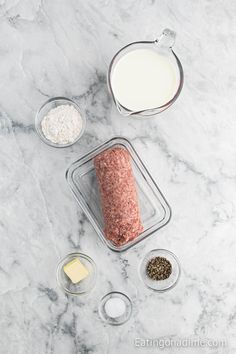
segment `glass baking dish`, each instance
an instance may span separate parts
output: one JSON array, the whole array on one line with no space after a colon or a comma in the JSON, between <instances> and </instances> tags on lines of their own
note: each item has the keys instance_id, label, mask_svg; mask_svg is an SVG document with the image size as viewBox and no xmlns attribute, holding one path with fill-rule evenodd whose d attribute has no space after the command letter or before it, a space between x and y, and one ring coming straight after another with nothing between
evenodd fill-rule
<instances>
[{"instance_id":1,"label":"glass baking dish","mask_svg":"<svg viewBox=\"0 0 236 354\"><path fill-rule=\"evenodd\" d=\"M73 193L77 201L90 221L99 236L111 250L120 252L126 250L146 238L168 223L171 217L171 210L166 200L138 155L136 151L129 141L122 137L114 137L91 151L72 164L66 172L66 178ZM104 224L102 211L100 201L99 191L93 159L99 154L107 149L115 147L120 147L128 150L131 156L133 172L135 178L139 203L141 218L144 230L138 237L122 246L117 246L107 239L104 233Z\"/></svg>"}]
</instances>

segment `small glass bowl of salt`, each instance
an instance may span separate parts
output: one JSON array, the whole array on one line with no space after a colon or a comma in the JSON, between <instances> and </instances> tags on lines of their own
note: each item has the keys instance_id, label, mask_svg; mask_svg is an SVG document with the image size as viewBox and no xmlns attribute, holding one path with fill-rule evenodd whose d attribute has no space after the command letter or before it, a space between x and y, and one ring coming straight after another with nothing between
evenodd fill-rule
<instances>
[{"instance_id":1,"label":"small glass bowl of salt","mask_svg":"<svg viewBox=\"0 0 236 354\"><path fill-rule=\"evenodd\" d=\"M99 307L99 314L102 320L107 323L111 325L120 325L128 321L131 315L132 311L132 303L129 297L126 295L120 292L111 292L107 294L100 300Z\"/></svg>"},{"instance_id":2,"label":"small glass bowl of salt","mask_svg":"<svg viewBox=\"0 0 236 354\"><path fill-rule=\"evenodd\" d=\"M42 141L49 145L53 147L67 147L72 145L78 141L81 137L85 131L86 121L85 117L81 114L79 106L75 102L68 98L62 97L55 97L49 99L41 106L36 115L35 120L35 127L38 134Z\"/></svg>"}]
</instances>

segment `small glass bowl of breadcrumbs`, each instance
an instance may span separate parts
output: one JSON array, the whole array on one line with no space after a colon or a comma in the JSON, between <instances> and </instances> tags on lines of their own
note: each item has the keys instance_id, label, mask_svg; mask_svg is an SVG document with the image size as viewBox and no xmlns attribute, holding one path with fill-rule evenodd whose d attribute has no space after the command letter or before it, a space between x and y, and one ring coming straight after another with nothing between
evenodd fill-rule
<instances>
[{"instance_id":1,"label":"small glass bowl of breadcrumbs","mask_svg":"<svg viewBox=\"0 0 236 354\"><path fill-rule=\"evenodd\" d=\"M75 102L68 98L62 97L54 97L46 101L40 108L36 114L35 121L35 128L41 140L49 146L62 148L63 147L68 147L72 145L78 141L82 136L85 130L86 122L84 115L82 115L79 106Z\"/></svg>"},{"instance_id":2,"label":"small glass bowl of breadcrumbs","mask_svg":"<svg viewBox=\"0 0 236 354\"><path fill-rule=\"evenodd\" d=\"M179 279L181 271L180 264L178 259L175 254L168 250L164 249L154 249L147 253L141 263L140 270L140 275L142 280L147 287L158 292L163 292L172 289L177 283Z\"/></svg>"}]
</instances>

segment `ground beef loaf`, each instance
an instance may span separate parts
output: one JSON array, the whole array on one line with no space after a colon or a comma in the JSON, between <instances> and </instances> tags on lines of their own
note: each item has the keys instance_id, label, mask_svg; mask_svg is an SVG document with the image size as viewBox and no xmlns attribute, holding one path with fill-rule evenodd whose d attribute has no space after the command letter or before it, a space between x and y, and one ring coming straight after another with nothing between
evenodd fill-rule
<instances>
[{"instance_id":1,"label":"ground beef loaf","mask_svg":"<svg viewBox=\"0 0 236 354\"><path fill-rule=\"evenodd\" d=\"M136 187L131 164L131 158L128 151L122 148L111 148L101 153L94 159L94 163L99 186L105 226L104 231L107 239L111 240L116 246L121 246L134 239L144 230L141 222Z\"/></svg>"}]
</instances>

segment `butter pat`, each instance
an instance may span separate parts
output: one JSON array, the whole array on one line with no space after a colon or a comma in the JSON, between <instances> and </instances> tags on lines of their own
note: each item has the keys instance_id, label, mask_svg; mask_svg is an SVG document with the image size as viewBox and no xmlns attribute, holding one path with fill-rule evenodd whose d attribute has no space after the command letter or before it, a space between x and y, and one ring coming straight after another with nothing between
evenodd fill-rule
<instances>
[{"instance_id":1,"label":"butter pat","mask_svg":"<svg viewBox=\"0 0 236 354\"><path fill-rule=\"evenodd\" d=\"M63 269L66 274L74 284L79 282L84 279L89 275L89 272L86 267L82 264L78 258L75 258L63 267Z\"/></svg>"}]
</instances>

